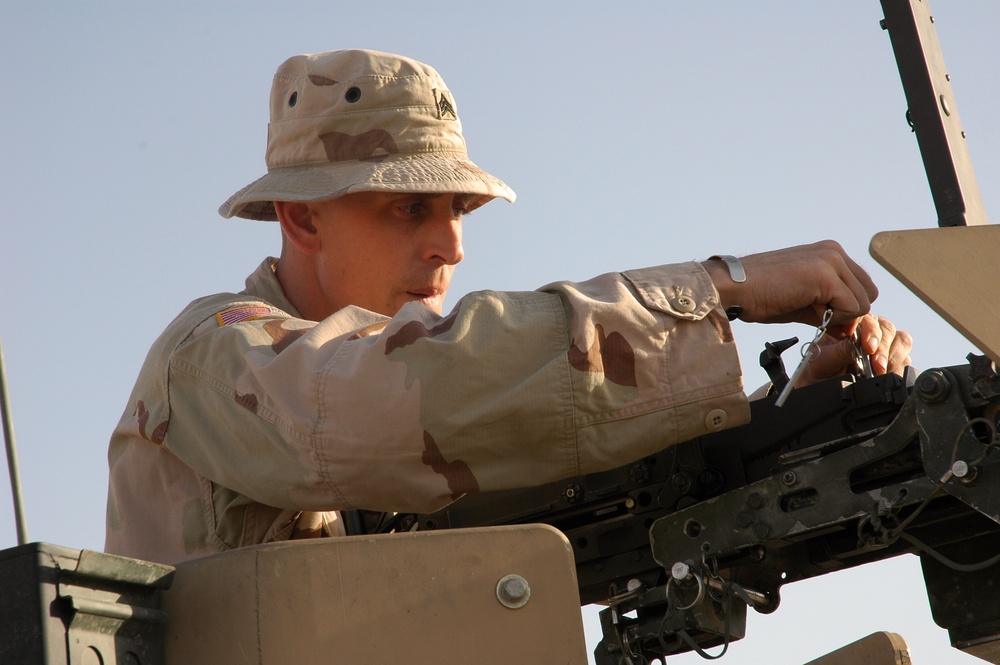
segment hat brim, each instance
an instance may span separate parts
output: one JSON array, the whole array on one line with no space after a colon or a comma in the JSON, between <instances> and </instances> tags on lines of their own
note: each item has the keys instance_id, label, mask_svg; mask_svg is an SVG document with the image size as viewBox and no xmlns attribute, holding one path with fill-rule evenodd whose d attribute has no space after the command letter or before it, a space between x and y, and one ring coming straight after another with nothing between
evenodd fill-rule
<instances>
[{"instance_id":1,"label":"hat brim","mask_svg":"<svg viewBox=\"0 0 1000 665\"><path fill-rule=\"evenodd\" d=\"M273 201L314 201L331 199L355 192L368 191L477 194L481 196L468 206L470 211L495 198L502 198L513 203L516 195L506 184L479 168L463 154L448 155L438 152L425 154L391 155L381 159L328 163L270 169L267 174L238 191L219 208L219 213L226 218L236 217L265 221L277 221Z\"/></svg>"}]
</instances>

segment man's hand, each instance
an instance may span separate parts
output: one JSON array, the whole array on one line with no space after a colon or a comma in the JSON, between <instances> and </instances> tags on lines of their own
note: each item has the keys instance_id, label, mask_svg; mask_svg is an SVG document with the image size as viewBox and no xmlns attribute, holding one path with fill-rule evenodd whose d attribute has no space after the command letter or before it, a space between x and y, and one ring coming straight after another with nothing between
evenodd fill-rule
<instances>
[{"instance_id":1,"label":"man's hand","mask_svg":"<svg viewBox=\"0 0 1000 665\"><path fill-rule=\"evenodd\" d=\"M878 294L875 284L863 269L847 255L838 243L829 240L818 243L747 256L741 259L746 272L746 282L733 282L724 263L716 258L703 263L713 280L720 295L723 309L737 304L743 309L739 319L749 322L777 323L782 322L800 322L815 326L819 324L826 309L831 307L834 313L828 332L838 338L845 337L848 329L853 330L858 318L868 313Z\"/></svg>"},{"instance_id":2,"label":"man's hand","mask_svg":"<svg viewBox=\"0 0 1000 665\"><path fill-rule=\"evenodd\" d=\"M723 309L738 304L742 309L740 320L766 323L797 322L818 326L826 309L832 308L833 316L826 335L818 342L819 354L811 361L797 382L801 386L844 374L856 361L852 337L857 330L862 351L870 356L873 373L877 375L889 372L902 373L904 367L910 364L911 336L904 331L898 331L889 320L869 314L872 302L878 297L878 289L865 271L847 255L838 243L828 240L812 244L747 256L741 259L746 273L746 282L737 283L731 279L727 268L721 260L711 259L703 263L716 285Z\"/></svg>"},{"instance_id":3,"label":"man's hand","mask_svg":"<svg viewBox=\"0 0 1000 665\"><path fill-rule=\"evenodd\" d=\"M861 350L869 356L873 373L879 375L889 372L902 373L904 368L911 364L910 353L912 346L912 337L906 332L897 330L889 320L872 314L868 314L858 320L856 328L859 335ZM827 334L817 344L819 352L809 363L800 377L796 387L807 385L842 375L851 367L855 366L856 358L852 336L839 339Z\"/></svg>"}]
</instances>

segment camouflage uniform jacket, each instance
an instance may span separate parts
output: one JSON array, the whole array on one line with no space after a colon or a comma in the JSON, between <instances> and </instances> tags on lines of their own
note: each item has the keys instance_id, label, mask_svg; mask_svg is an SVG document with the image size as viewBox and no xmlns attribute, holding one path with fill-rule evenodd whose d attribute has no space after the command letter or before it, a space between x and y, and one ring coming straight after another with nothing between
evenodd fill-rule
<instances>
[{"instance_id":1,"label":"camouflage uniform jacket","mask_svg":"<svg viewBox=\"0 0 1000 665\"><path fill-rule=\"evenodd\" d=\"M319 322L303 320L285 296L273 271L274 259L268 259L248 278L245 292L210 296L193 302L168 327L150 350L126 409L110 440L107 551L170 564L240 546L299 537L343 534L336 510L347 509L430 512L464 493L535 485L622 465L674 443L749 420L735 343L710 277L697 262L604 275L582 283L558 282L533 292L475 292L464 297L449 314L441 317L419 303L407 303L393 319L350 306Z\"/></svg>"}]
</instances>

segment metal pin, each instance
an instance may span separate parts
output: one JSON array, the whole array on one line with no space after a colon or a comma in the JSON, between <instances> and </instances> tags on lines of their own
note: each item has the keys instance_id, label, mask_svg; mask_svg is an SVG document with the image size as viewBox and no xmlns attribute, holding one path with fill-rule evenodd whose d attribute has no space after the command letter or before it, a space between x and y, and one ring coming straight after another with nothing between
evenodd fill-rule
<instances>
[{"instance_id":1,"label":"metal pin","mask_svg":"<svg viewBox=\"0 0 1000 665\"><path fill-rule=\"evenodd\" d=\"M871 378L874 376L869 355L863 349L860 337L860 329L852 336L852 341L861 378Z\"/></svg>"},{"instance_id":2,"label":"metal pin","mask_svg":"<svg viewBox=\"0 0 1000 665\"><path fill-rule=\"evenodd\" d=\"M816 333L812 341L805 344L801 347L802 360L779 395L775 402L775 406L779 407L783 406L795 384L805 370L808 364L818 353L818 348L817 344L820 339L826 332L827 327L832 319L833 311L831 308L827 308L820 324L817 328Z\"/></svg>"}]
</instances>

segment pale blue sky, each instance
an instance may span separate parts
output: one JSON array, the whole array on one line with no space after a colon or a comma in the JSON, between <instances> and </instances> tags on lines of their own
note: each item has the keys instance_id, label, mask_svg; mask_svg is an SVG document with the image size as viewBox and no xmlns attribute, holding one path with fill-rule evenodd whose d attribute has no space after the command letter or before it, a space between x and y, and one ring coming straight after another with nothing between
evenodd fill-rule
<instances>
[{"instance_id":1,"label":"pale blue sky","mask_svg":"<svg viewBox=\"0 0 1000 665\"><path fill-rule=\"evenodd\" d=\"M878 2L538 2L150 2L9 0L0 6L0 134L3 148L1 191L7 207L0 233L0 318L31 538L77 548L102 548L107 444L148 346L168 321L193 297L242 287L244 277L280 243L275 224L221 219L215 210L231 193L262 174L269 81L279 62L296 53L358 46L407 54L436 66L454 93L473 159L517 190L517 204L493 203L471 215L466 224L466 261L456 273L449 305L470 289L532 289L547 282L722 253L743 254L830 237L837 239L870 270L883 290L876 308L917 337L913 358L919 367L961 364L972 347L868 257L868 241L877 230L934 227L936 220L914 138L904 123L905 104ZM909 640L917 663L979 663L947 647L947 634L931 624L916 558L908 557L787 587L776 614L751 617L747 639L734 645L722 663L800 663L877 629L897 630ZM997 120L1000 4L992 0L933 0L937 25L987 211L1000 216L1000 124ZM765 341L810 333L800 326L764 327L735 324L749 385L764 382L755 360ZM15 545L13 511L0 499L0 548ZM691 654L670 663L701 662Z\"/></svg>"}]
</instances>

